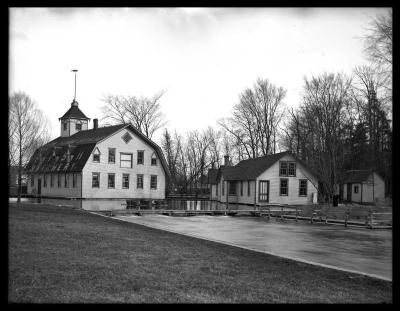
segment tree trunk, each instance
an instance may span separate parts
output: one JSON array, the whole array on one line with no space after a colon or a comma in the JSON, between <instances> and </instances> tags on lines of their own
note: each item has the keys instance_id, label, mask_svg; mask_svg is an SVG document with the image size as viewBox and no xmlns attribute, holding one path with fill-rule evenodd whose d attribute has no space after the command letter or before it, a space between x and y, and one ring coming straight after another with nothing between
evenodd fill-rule
<instances>
[{"instance_id":1,"label":"tree trunk","mask_svg":"<svg viewBox=\"0 0 400 311\"><path fill-rule=\"evenodd\" d=\"M18 192L17 203L19 203L21 202L22 186L22 140L20 136L20 145L19 156L18 173Z\"/></svg>"}]
</instances>

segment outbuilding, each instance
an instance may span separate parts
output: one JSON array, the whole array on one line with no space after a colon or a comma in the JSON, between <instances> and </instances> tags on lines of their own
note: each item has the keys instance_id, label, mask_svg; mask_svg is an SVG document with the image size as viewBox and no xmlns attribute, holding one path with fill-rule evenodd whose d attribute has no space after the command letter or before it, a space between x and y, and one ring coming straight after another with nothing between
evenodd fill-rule
<instances>
[{"instance_id":1,"label":"outbuilding","mask_svg":"<svg viewBox=\"0 0 400 311\"><path fill-rule=\"evenodd\" d=\"M339 186L339 197L341 201L361 203L372 203L385 198L385 183L383 178L376 171L372 170L349 170L344 173L342 177L342 182Z\"/></svg>"}]
</instances>

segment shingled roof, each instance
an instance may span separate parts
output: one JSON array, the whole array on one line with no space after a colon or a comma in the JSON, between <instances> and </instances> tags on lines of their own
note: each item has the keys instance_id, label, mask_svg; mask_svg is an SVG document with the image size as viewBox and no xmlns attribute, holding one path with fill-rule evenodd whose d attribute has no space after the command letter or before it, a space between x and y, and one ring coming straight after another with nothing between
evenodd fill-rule
<instances>
[{"instance_id":1,"label":"shingled roof","mask_svg":"<svg viewBox=\"0 0 400 311\"><path fill-rule=\"evenodd\" d=\"M373 172L373 170L351 170L344 172L344 173L342 177L343 183L360 183L368 180L368 178Z\"/></svg>"},{"instance_id":2,"label":"shingled roof","mask_svg":"<svg viewBox=\"0 0 400 311\"><path fill-rule=\"evenodd\" d=\"M218 171L220 170L213 168L215 169L209 169L208 172L208 183L211 184L217 184L218 182L217 178L218 176Z\"/></svg>"},{"instance_id":3,"label":"shingled roof","mask_svg":"<svg viewBox=\"0 0 400 311\"><path fill-rule=\"evenodd\" d=\"M246 160L239 162L236 166L232 166L222 167L221 170L224 180L253 180L255 179L266 170L285 155L290 155L290 152L282 152L280 153L274 154Z\"/></svg>"},{"instance_id":4,"label":"shingled roof","mask_svg":"<svg viewBox=\"0 0 400 311\"><path fill-rule=\"evenodd\" d=\"M167 164L160 147L141 133L131 124L120 124L115 126L100 127L96 129L86 130L80 131L68 137L59 137L36 150L26 167L26 171L30 173L54 173L81 172L97 143L124 128L129 129L148 144L154 148L167 176L168 180L170 176ZM70 156L68 158L68 151Z\"/></svg>"},{"instance_id":5,"label":"shingled roof","mask_svg":"<svg viewBox=\"0 0 400 311\"><path fill-rule=\"evenodd\" d=\"M71 119L77 119L88 120L91 118L86 117L83 112L79 109L77 105L73 105L74 103L74 101L71 105L71 108L58 120Z\"/></svg>"}]
</instances>

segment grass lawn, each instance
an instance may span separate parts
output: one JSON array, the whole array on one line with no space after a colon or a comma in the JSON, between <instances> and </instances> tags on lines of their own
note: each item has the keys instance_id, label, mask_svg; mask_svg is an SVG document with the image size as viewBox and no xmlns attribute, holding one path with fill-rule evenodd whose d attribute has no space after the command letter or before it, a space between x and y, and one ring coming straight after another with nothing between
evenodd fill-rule
<instances>
[{"instance_id":1,"label":"grass lawn","mask_svg":"<svg viewBox=\"0 0 400 311\"><path fill-rule=\"evenodd\" d=\"M9 204L9 302L24 302L65 303L69 302L100 303L374 303L392 303L392 283L372 278L310 265L225 245L193 238L99 216L78 210L48 205L26 204Z\"/></svg>"}]
</instances>

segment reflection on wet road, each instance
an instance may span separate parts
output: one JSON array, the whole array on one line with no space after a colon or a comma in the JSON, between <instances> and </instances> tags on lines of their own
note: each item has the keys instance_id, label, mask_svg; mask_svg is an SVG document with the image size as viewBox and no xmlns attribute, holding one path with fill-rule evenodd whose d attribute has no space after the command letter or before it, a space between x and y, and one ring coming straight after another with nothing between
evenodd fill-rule
<instances>
[{"instance_id":1,"label":"reflection on wet road","mask_svg":"<svg viewBox=\"0 0 400 311\"><path fill-rule=\"evenodd\" d=\"M144 225L223 242L253 249L277 255L311 262L374 275L387 279L392 279L392 230L370 230L363 228L349 228L327 225L309 224L305 222L283 221L273 219L269 220L261 218L243 217L217 216L173 217L158 215L151 215L147 216L119 216L115 218Z\"/></svg>"}]
</instances>

